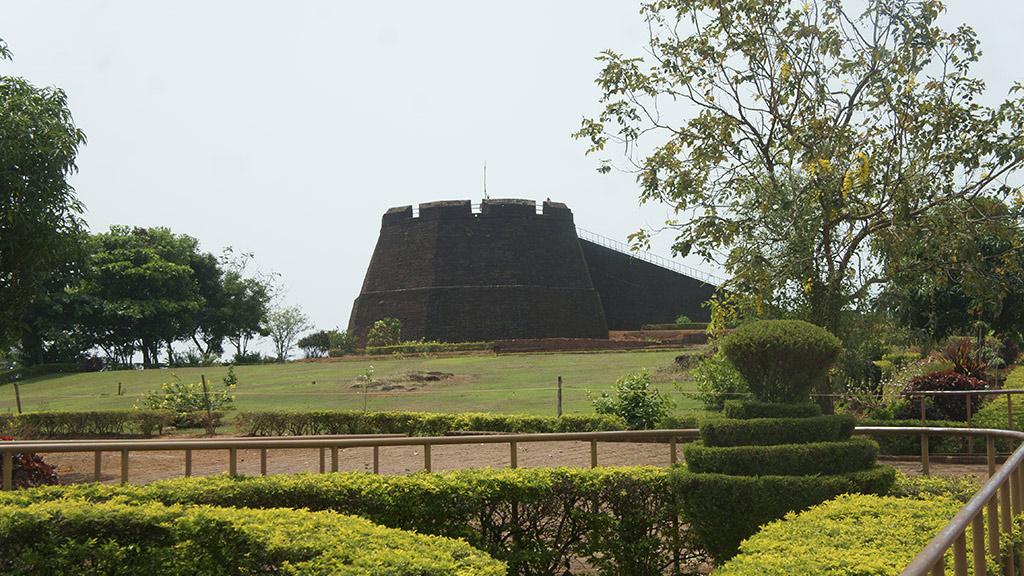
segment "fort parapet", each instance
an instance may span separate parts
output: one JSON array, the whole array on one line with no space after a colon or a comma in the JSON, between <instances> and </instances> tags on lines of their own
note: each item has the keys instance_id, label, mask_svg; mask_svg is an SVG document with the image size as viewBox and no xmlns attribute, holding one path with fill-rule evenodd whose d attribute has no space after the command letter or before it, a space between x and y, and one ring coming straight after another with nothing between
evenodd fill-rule
<instances>
[{"instance_id":1,"label":"fort parapet","mask_svg":"<svg viewBox=\"0 0 1024 576\"><path fill-rule=\"evenodd\" d=\"M609 329L635 329L646 323L669 322L683 312L697 322L708 316L701 306L710 296L715 286L578 238L572 212L565 204L547 201L538 206L532 199L484 199L477 207L467 200L432 202L389 209L383 216L381 231L359 295L354 304L348 328L362 340L375 320L391 316L401 320L404 340L485 341L527 338L607 338Z\"/></svg>"}]
</instances>

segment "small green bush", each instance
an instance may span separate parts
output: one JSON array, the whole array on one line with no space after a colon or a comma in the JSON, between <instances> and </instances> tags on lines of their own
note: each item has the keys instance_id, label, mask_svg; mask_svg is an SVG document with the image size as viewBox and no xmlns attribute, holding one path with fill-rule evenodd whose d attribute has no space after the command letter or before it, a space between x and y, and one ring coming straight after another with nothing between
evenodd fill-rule
<instances>
[{"instance_id":1,"label":"small green bush","mask_svg":"<svg viewBox=\"0 0 1024 576\"><path fill-rule=\"evenodd\" d=\"M400 320L390 317L386 317L375 322L367 333L366 342L366 346L392 346L401 343L401 324Z\"/></svg>"},{"instance_id":2,"label":"small green bush","mask_svg":"<svg viewBox=\"0 0 1024 576\"><path fill-rule=\"evenodd\" d=\"M877 467L845 475L816 476L735 476L715 474L699 474L680 470L676 482L685 521L689 523L694 540L716 560L723 561L735 555L742 541L758 532L759 528L770 521L782 518L789 512L800 511L842 494L854 492L883 495L887 493L895 480L895 469L884 466ZM805 574L798 569L788 574Z\"/></svg>"},{"instance_id":3,"label":"small green bush","mask_svg":"<svg viewBox=\"0 0 1024 576\"><path fill-rule=\"evenodd\" d=\"M826 442L850 439L857 421L850 415L831 415L804 418L774 418L739 420L722 419L705 421L701 426L701 440L705 446L731 446L791 444L805 442Z\"/></svg>"},{"instance_id":4,"label":"small green bush","mask_svg":"<svg viewBox=\"0 0 1024 576\"><path fill-rule=\"evenodd\" d=\"M771 418L797 418L817 416L821 415L821 408L815 403L773 403L754 400L727 400L724 404L724 413L727 418L738 419Z\"/></svg>"},{"instance_id":5,"label":"small green bush","mask_svg":"<svg viewBox=\"0 0 1024 576\"><path fill-rule=\"evenodd\" d=\"M715 571L716 576L790 576L796 574L803 576L897 576L955 514L961 505L957 500L940 497L924 500L863 495L844 495L806 511L787 515L785 519L773 522L741 545L740 554ZM953 566L950 551L947 555L946 566ZM967 541L969 547L972 541L969 535Z\"/></svg>"},{"instance_id":6,"label":"small green bush","mask_svg":"<svg viewBox=\"0 0 1024 576\"><path fill-rule=\"evenodd\" d=\"M175 422L176 415L170 412L155 410L107 410L109 411L49 412L32 412L16 415L0 416L0 433L21 439L42 438L81 437L112 437L136 435L149 436L162 433L164 427L169 426Z\"/></svg>"},{"instance_id":7,"label":"small green bush","mask_svg":"<svg viewBox=\"0 0 1024 576\"><path fill-rule=\"evenodd\" d=\"M616 383L613 389L614 395L603 393L592 401L598 414L617 416L625 421L629 429L636 430L654 429L661 420L666 417L673 404L669 399L661 395L660 391L653 387L649 373L645 370L621 377Z\"/></svg>"},{"instance_id":8,"label":"small green bush","mask_svg":"<svg viewBox=\"0 0 1024 576\"><path fill-rule=\"evenodd\" d=\"M438 436L450 432L476 431L521 433L610 431L626 429L626 424L620 417L602 415L564 415L560 417L482 413L432 413L393 411L377 412L349 411L316 411L302 412L280 411L240 412L234 421L239 433L248 436L367 434L393 433L414 436Z\"/></svg>"},{"instance_id":9,"label":"small green bush","mask_svg":"<svg viewBox=\"0 0 1024 576\"><path fill-rule=\"evenodd\" d=\"M747 394L749 390L742 376L720 351L714 355L701 357L696 366L691 370L690 375L694 381L698 391L696 396L704 405L706 410L722 410L726 401Z\"/></svg>"},{"instance_id":10,"label":"small green bush","mask_svg":"<svg viewBox=\"0 0 1024 576\"><path fill-rule=\"evenodd\" d=\"M890 496L905 498L927 499L939 496L951 498L963 503L967 502L981 489L981 483L978 477L972 475L956 476L910 476L897 472L895 483L889 493Z\"/></svg>"},{"instance_id":11,"label":"small green bush","mask_svg":"<svg viewBox=\"0 0 1024 576\"><path fill-rule=\"evenodd\" d=\"M842 350L840 340L823 328L799 320L767 320L751 322L742 325L722 340L721 349L743 377L751 391L757 399L767 402L795 403L807 401L812 390L821 386Z\"/></svg>"},{"instance_id":12,"label":"small green bush","mask_svg":"<svg viewBox=\"0 0 1024 576\"><path fill-rule=\"evenodd\" d=\"M0 572L7 574L72 574L85 576L115 574L151 574L163 576L213 576L241 574L261 574L377 576L500 576L506 573L503 565L463 542L380 527L364 519L327 512L310 512L299 510L256 510L166 506L155 503L136 505L65 500L20 507L0 507Z\"/></svg>"},{"instance_id":13,"label":"small green bush","mask_svg":"<svg viewBox=\"0 0 1024 576\"><path fill-rule=\"evenodd\" d=\"M49 363L31 366L14 368L7 370L0 370L0 385L12 383L12 382L25 380L51 374L76 372L80 371L80 367L78 363Z\"/></svg>"},{"instance_id":14,"label":"small green bush","mask_svg":"<svg viewBox=\"0 0 1024 576\"><path fill-rule=\"evenodd\" d=\"M874 464L878 454L878 444L869 439L860 437L836 442L821 442L797 444L784 444L769 446L738 446L716 447L695 443L686 445L684 451L688 469L695 473L712 473L744 476L840 474L868 468Z\"/></svg>"}]
</instances>

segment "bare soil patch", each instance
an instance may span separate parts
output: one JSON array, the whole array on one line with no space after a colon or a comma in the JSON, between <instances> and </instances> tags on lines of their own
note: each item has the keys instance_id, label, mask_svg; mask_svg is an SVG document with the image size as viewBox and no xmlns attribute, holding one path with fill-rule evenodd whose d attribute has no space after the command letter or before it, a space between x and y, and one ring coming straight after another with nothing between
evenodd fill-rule
<instances>
[{"instance_id":1,"label":"bare soil patch","mask_svg":"<svg viewBox=\"0 0 1024 576\"><path fill-rule=\"evenodd\" d=\"M510 461L509 444L466 444L432 447L432 467L434 472L479 468L508 468ZM538 442L518 444L517 459L519 467L544 467L561 466L582 468L590 466L590 442ZM129 459L129 478L132 483L144 484L157 480L179 477L184 475L184 451L148 451L131 453ZM667 465L671 457L668 444L607 442L598 444L598 461L600 465L628 466L635 465ZM276 449L268 451L268 474L319 472L320 449ZM380 449L380 472L387 474L406 474L424 470L423 446L403 447L385 447ZM93 453L56 453L45 455L47 463L56 464L63 483L93 482ZM196 476L214 475L226 472L228 467L228 450L193 451L192 473ZM338 471L372 471L372 448L339 449ZM120 482L120 452L103 453L101 482L108 483ZM247 475L259 475L259 449L239 449L238 454L238 472ZM331 469L331 457L329 449L326 454L326 468Z\"/></svg>"}]
</instances>

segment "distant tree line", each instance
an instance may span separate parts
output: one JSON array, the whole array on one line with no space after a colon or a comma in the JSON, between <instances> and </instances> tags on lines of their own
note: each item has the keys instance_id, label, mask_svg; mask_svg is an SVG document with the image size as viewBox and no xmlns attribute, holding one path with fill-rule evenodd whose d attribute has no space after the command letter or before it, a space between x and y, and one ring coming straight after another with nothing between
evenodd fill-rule
<instances>
[{"instance_id":1,"label":"distant tree line","mask_svg":"<svg viewBox=\"0 0 1024 576\"><path fill-rule=\"evenodd\" d=\"M109 361L128 365L140 354L144 366L180 362L173 343L182 342L205 362L224 356L227 344L233 348L234 358L245 361L253 338L270 335L274 281L273 276L245 273L251 255L236 256L230 249L219 257L200 250L197 239L159 227L149 228L114 226L109 232L94 234L78 233L79 244L74 256L53 272L22 315L18 345L19 359L26 364L76 361L93 349L101 349Z\"/></svg>"}]
</instances>

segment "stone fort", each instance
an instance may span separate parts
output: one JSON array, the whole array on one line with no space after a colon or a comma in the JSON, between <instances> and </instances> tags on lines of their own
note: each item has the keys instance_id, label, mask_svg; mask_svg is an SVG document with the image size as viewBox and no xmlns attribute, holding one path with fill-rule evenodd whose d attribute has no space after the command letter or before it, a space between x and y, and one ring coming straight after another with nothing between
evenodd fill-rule
<instances>
[{"instance_id":1,"label":"stone fort","mask_svg":"<svg viewBox=\"0 0 1024 576\"><path fill-rule=\"evenodd\" d=\"M708 279L699 279L671 268L668 262L647 261L595 235L578 233L571 210L562 203L544 201L540 208L530 199L485 199L476 207L469 200L432 202L389 209L383 216L381 231L360 292L353 306L348 329L362 339L375 321L388 316L401 320L403 340L430 340L452 342L547 338L607 338L609 330L637 330L644 324L669 323L682 313L697 321L707 321L709 311L703 306L716 288Z\"/></svg>"}]
</instances>

